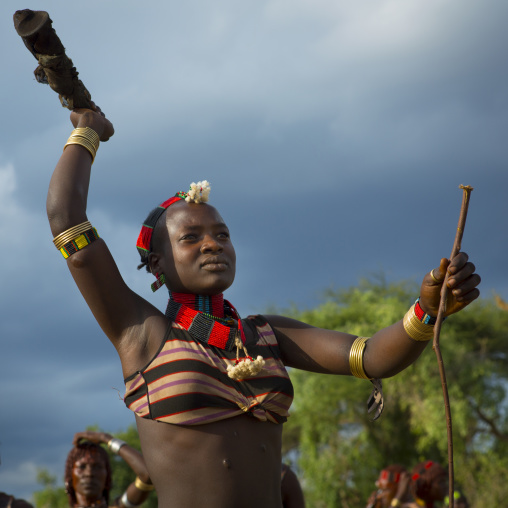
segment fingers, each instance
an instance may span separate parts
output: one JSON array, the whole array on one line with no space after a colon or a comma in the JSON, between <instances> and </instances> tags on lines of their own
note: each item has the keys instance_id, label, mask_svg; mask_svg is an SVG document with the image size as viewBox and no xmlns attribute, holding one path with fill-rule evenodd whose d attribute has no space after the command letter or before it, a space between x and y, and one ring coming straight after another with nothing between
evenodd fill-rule
<instances>
[{"instance_id":1,"label":"fingers","mask_svg":"<svg viewBox=\"0 0 508 508\"><path fill-rule=\"evenodd\" d=\"M481 277L475 273L476 268L474 264L468 261L468 257L466 253L460 252L452 261L448 269L449 276L448 279L447 284L451 291L458 301L462 302L464 301L469 302L478 297L479 291L475 288L481 283Z\"/></svg>"},{"instance_id":2,"label":"fingers","mask_svg":"<svg viewBox=\"0 0 508 508\"><path fill-rule=\"evenodd\" d=\"M444 280L448 267L450 263L447 258L442 258L440 262L440 267L432 269L426 277L429 280L425 281L430 285L441 285Z\"/></svg>"},{"instance_id":3,"label":"fingers","mask_svg":"<svg viewBox=\"0 0 508 508\"><path fill-rule=\"evenodd\" d=\"M111 122L107 119L102 111L99 107L92 103L93 109L77 108L72 111L70 117L72 123L74 127L90 127L99 135L100 141L104 142L109 140L114 135L114 128Z\"/></svg>"}]
</instances>

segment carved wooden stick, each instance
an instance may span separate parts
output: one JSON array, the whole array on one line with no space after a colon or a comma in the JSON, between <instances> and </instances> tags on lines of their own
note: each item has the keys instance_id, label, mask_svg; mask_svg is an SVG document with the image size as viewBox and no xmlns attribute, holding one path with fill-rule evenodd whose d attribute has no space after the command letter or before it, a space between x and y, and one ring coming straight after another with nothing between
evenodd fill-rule
<instances>
[{"instance_id":1,"label":"carved wooden stick","mask_svg":"<svg viewBox=\"0 0 508 508\"><path fill-rule=\"evenodd\" d=\"M78 73L71 60L66 54L64 47L52 26L52 22L47 12L24 9L15 12L13 18L16 31L22 38L25 45L37 60L39 64L34 73L38 82L47 84L59 94L60 101L63 106L71 110L75 108L92 108L90 94L78 77Z\"/></svg>"},{"instance_id":2,"label":"carved wooden stick","mask_svg":"<svg viewBox=\"0 0 508 508\"><path fill-rule=\"evenodd\" d=\"M447 283L449 278L448 271L444 279L441 291L439 310L434 328L433 348L436 353L443 391L447 428L448 450L449 484L449 508L453 508L454 500L453 494L454 490L453 444L452 423L448 391L445 372L444 365L439 345L440 331L446 308L446 303L448 291ZM458 225L454 243L450 257L450 260L454 258L460 250L463 233L469 204L470 194L473 189L471 186L460 185L459 188L463 189L463 197Z\"/></svg>"}]
</instances>

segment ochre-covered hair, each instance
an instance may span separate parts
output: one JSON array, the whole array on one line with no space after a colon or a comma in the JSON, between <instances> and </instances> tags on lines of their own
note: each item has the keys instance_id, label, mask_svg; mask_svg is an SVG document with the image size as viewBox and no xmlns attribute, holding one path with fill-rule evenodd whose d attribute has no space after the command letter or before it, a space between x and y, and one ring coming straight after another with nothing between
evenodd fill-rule
<instances>
[{"instance_id":1,"label":"ochre-covered hair","mask_svg":"<svg viewBox=\"0 0 508 508\"><path fill-rule=\"evenodd\" d=\"M69 500L70 506L74 506L77 502L76 494L73 485L72 471L75 463L82 458L92 457L101 460L104 464L107 472L105 485L102 496L108 505L109 503L109 495L112 484L112 477L110 461L107 453L100 445L86 441L82 441L70 451L66 459L64 480L65 484L65 489Z\"/></svg>"},{"instance_id":2,"label":"ochre-covered hair","mask_svg":"<svg viewBox=\"0 0 508 508\"><path fill-rule=\"evenodd\" d=\"M381 471L379 476L376 482L376 486L381 489L392 488L400 481L401 474L406 471L405 467L401 465L397 464L393 464L388 466Z\"/></svg>"},{"instance_id":3,"label":"ochre-covered hair","mask_svg":"<svg viewBox=\"0 0 508 508\"><path fill-rule=\"evenodd\" d=\"M412 469L412 476L411 489L414 496L425 501L428 499L433 483L439 478L447 475L447 471L438 463L431 461L426 461L418 464Z\"/></svg>"}]
</instances>

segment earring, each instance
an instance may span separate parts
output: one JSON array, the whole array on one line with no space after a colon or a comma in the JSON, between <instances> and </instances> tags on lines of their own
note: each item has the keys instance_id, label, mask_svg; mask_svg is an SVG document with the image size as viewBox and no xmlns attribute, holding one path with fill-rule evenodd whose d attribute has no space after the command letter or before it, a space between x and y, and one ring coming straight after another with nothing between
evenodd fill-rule
<instances>
[{"instance_id":1,"label":"earring","mask_svg":"<svg viewBox=\"0 0 508 508\"><path fill-rule=\"evenodd\" d=\"M165 279L165 275L163 274L159 275L157 272L155 275L157 279L156 280L155 282L151 284L151 288L153 292L155 292L161 287L165 284L166 280Z\"/></svg>"}]
</instances>

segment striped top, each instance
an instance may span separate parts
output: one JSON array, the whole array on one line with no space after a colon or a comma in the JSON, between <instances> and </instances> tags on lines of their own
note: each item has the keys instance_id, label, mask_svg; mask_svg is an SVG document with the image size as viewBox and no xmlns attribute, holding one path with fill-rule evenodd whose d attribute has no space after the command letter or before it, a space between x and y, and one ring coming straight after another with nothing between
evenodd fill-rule
<instances>
[{"instance_id":1,"label":"striped top","mask_svg":"<svg viewBox=\"0 0 508 508\"><path fill-rule=\"evenodd\" d=\"M281 423L286 422L293 397L293 387L280 356L278 344L273 330L262 316L250 316L242 321L244 327L249 327L254 333L246 344L250 357L261 355L265 360L264 368L254 377L239 381L228 378L227 365L234 365L237 351L227 351L204 343L192 337L186 330L174 323L169 326L159 350L147 366L125 379L126 391L124 399L125 405L140 417L180 425L198 425L214 422L247 413L260 420Z\"/></svg>"}]
</instances>

